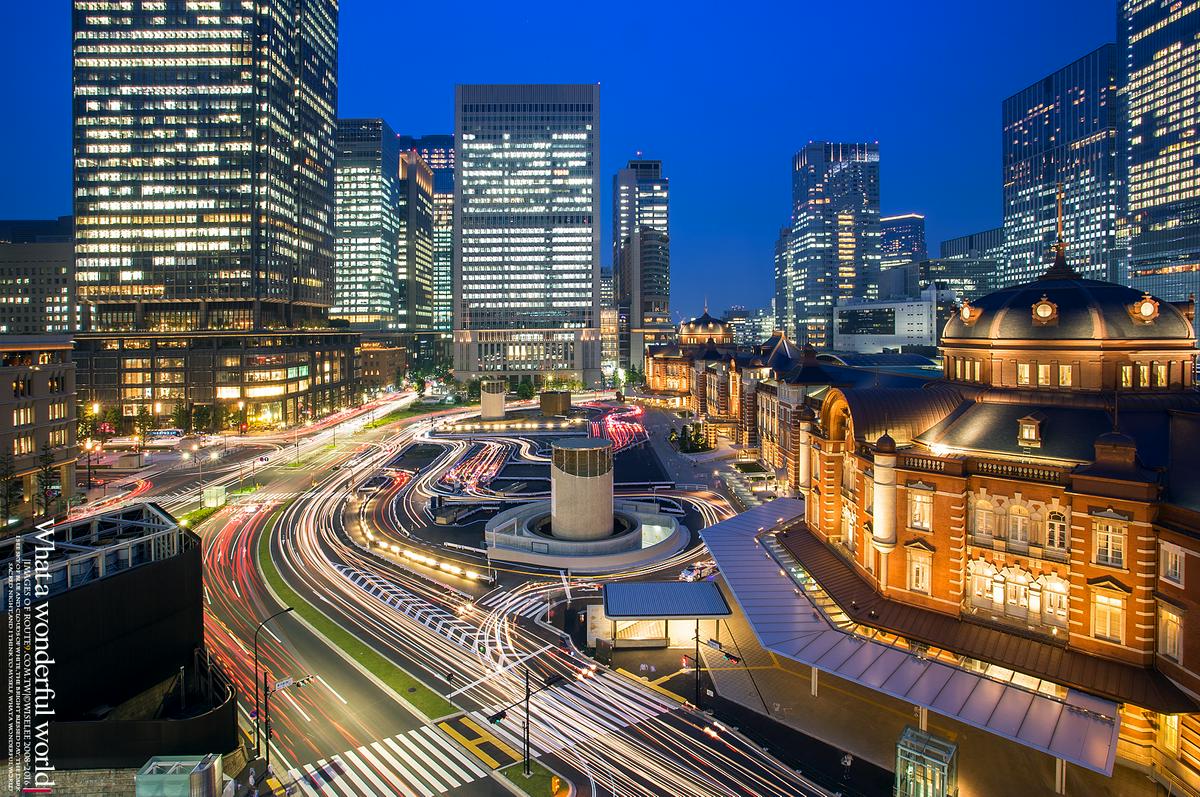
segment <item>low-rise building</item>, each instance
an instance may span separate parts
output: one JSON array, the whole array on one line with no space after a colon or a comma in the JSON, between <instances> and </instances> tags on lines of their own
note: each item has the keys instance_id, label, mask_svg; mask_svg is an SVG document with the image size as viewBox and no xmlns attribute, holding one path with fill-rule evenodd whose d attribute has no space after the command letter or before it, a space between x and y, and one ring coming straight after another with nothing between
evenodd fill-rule
<instances>
[{"instance_id":1,"label":"low-rise building","mask_svg":"<svg viewBox=\"0 0 1200 797\"><path fill-rule=\"evenodd\" d=\"M2 524L5 529L16 528L35 517L51 515L62 509L75 490L76 434L75 366L72 361L72 343L69 336L35 335L0 335L0 432L0 496L9 511Z\"/></svg>"}]
</instances>

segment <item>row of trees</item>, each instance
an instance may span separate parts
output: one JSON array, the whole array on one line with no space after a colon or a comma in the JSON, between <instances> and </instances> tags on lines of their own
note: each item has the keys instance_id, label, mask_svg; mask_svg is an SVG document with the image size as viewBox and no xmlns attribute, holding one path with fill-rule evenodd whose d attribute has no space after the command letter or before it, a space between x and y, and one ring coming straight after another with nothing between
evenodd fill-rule
<instances>
[{"instance_id":1,"label":"row of trees","mask_svg":"<svg viewBox=\"0 0 1200 797\"><path fill-rule=\"evenodd\" d=\"M709 445L701 423L697 422L693 424L684 424L680 430L672 426L668 436L669 442L676 444L680 453L697 453L711 450L713 446Z\"/></svg>"}]
</instances>

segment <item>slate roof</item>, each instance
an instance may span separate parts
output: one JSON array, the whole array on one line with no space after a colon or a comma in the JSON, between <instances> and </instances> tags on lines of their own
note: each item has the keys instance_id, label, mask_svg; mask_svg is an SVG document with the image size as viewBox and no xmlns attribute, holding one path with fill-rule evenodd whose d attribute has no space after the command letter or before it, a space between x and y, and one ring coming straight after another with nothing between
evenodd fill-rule
<instances>
[{"instance_id":1,"label":"slate roof","mask_svg":"<svg viewBox=\"0 0 1200 797\"><path fill-rule=\"evenodd\" d=\"M941 421L955 411L964 401L964 396L956 387L940 382L932 382L920 387L859 387L842 390L849 405L856 439L865 442L873 442L886 433L890 434L899 445L905 445L918 437L922 432Z\"/></svg>"},{"instance_id":2,"label":"slate roof","mask_svg":"<svg viewBox=\"0 0 1200 797\"><path fill-rule=\"evenodd\" d=\"M1040 280L998 290L969 304L983 314L969 327L957 313L946 324L942 338L1007 340L1020 339L1047 340L1191 340L1192 326L1180 310L1168 302L1159 301L1159 316L1150 323L1138 323L1131 318L1128 308L1144 296L1142 292L1126 286L1095 280L1047 275ZM1038 325L1033 322L1032 307L1044 297L1057 306L1057 320L1049 325Z\"/></svg>"}]
</instances>

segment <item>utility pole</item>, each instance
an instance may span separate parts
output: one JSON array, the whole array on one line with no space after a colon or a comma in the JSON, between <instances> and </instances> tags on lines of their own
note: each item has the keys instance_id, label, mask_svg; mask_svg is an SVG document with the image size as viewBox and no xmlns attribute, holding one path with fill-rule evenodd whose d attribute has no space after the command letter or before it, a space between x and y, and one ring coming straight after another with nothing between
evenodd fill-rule
<instances>
[{"instance_id":1,"label":"utility pole","mask_svg":"<svg viewBox=\"0 0 1200 797\"><path fill-rule=\"evenodd\" d=\"M694 660L695 672L695 703L698 709L701 707L700 682L700 651L699 618L697 618L695 629L695 656Z\"/></svg>"},{"instance_id":2,"label":"utility pole","mask_svg":"<svg viewBox=\"0 0 1200 797\"><path fill-rule=\"evenodd\" d=\"M529 726L530 719L529 714L530 690L530 672L527 666L524 669L525 693L524 701L525 705L524 732L524 745L523 749L524 761L523 772L526 777L531 776L530 751Z\"/></svg>"}]
</instances>

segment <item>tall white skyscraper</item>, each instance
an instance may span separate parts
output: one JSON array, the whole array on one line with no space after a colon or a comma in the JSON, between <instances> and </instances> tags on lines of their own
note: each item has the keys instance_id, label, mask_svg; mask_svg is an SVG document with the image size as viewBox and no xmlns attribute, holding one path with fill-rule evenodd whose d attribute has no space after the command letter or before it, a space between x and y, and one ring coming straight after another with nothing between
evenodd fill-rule
<instances>
[{"instance_id":1,"label":"tall white skyscraper","mask_svg":"<svg viewBox=\"0 0 1200 797\"><path fill-rule=\"evenodd\" d=\"M462 380L485 376L540 383L548 378L576 379L591 387L600 381L601 344L599 302L599 85L464 85L456 87L455 134L454 359L455 376Z\"/></svg>"},{"instance_id":2,"label":"tall white skyscraper","mask_svg":"<svg viewBox=\"0 0 1200 797\"><path fill-rule=\"evenodd\" d=\"M621 367L643 369L646 346L673 339L675 332L670 316L669 181L663 174L661 161L638 159L630 161L613 176L613 243L614 289L619 316L619 353Z\"/></svg>"}]
</instances>

